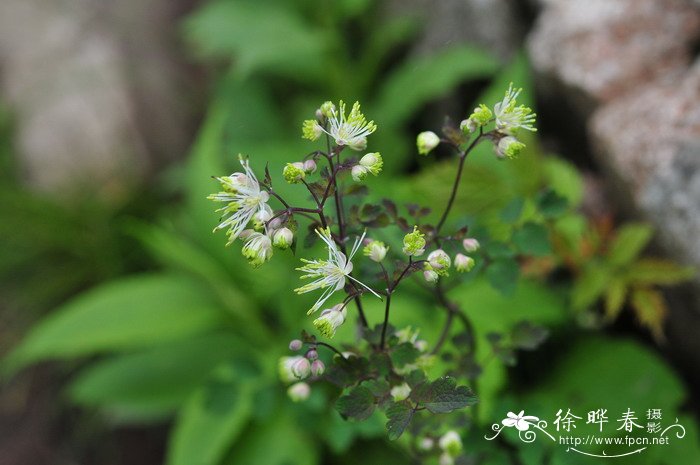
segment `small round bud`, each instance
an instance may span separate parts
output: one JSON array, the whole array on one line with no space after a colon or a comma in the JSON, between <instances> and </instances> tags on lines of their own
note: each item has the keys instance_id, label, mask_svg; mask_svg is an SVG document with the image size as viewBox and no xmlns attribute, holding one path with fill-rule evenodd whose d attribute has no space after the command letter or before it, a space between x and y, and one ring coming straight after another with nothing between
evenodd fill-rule
<instances>
[{"instance_id":1,"label":"small round bud","mask_svg":"<svg viewBox=\"0 0 700 465\"><path fill-rule=\"evenodd\" d=\"M439 272L447 270L451 265L451 260L445 251L441 249L437 249L429 254L427 258L430 265L434 270Z\"/></svg>"},{"instance_id":2,"label":"small round bud","mask_svg":"<svg viewBox=\"0 0 700 465\"><path fill-rule=\"evenodd\" d=\"M377 262L381 262L385 258L388 248L383 242L371 240L363 249L363 254L368 257L373 261Z\"/></svg>"},{"instance_id":3,"label":"small round bud","mask_svg":"<svg viewBox=\"0 0 700 465\"><path fill-rule=\"evenodd\" d=\"M273 239L273 245L278 248L285 249L289 248L293 242L294 236L293 232L289 228L283 227L274 232Z\"/></svg>"},{"instance_id":4,"label":"small round bud","mask_svg":"<svg viewBox=\"0 0 700 465\"><path fill-rule=\"evenodd\" d=\"M423 273L424 278L426 282L431 283L435 283L438 281L439 277L438 273L433 270L425 270Z\"/></svg>"},{"instance_id":5,"label":"small round bud","mask_svg":"<svg viewBox=\"0 0 700 465\"><path fill-rule=\"evenodd\" d=\"M279 217L278 217L271 220L267 223L268 230L273 231L280 229L283 223L283 220Z\"/></svg>"},{"instance_id":6,"label":"small round bud","mask_svg":"<svg viewBox=\"0 0 700 465\"><path fill-rule=\"evenodd\" d=\"M299 162L293 163L288 163L283 170L283 176L286 182L293 184L300 183L304 178L306 174L304 170L304 164Z\"/></svg>"},{"instance_id":7,"label":"small round bud","mask_svg":"<svg viewBox=\"0 0 700 465\"><path fill-rule=\"evenodd\" d=\"M419 449L424 451L428 451L432 450L435 444L435 443L434 439L427 437L423 437L418 443L418 447Z\"/></svg>"},{"instance_id":8,"label":"small round bud","mask_svg":"<svg viewBox=\"0 0 700 465\"><path fill-rule=\"evenodd\" d=\"M308 359L303 357L299 357L291 366L291 371L294 376L298 379L305 379L310 375L311 371L311 365Z\"/></svg>"},{"instance_id":9,"label":"small round bud","mask_svg":"<svg viewBox=\"0 0 700 465\"><path fill-rule=\"evenodd\" d=\"M361 165L355 165L351 170L351 174L354 181L359 182L363 181L367 176L368 172L369 174L369 169Z\"/></svg>"},{"instance_id":10,"label":"small round bud","mask_svg":"<svg viewBox=\"0 0 700 465\"><path fill-rule=\"evenodd\" d=\"M306 160L303 164L303 168L304 170L307 174L311 174L315 172L317 168L317 164L316 163L313 159L308 159L310 160Z\"/></svg>"},{"instance_id":11,"label":"small round bud","mask_svg":"<svg viewBox=\"0 0 700 465\"><path fill-rule=\"evenodd\" d=\"M352 149L352 150L359 151L365 150L367 146L367 139L366 137L362 137L360 138L356 138L358 139L352 141L352 143L348 144L348 147Z\"/></svg>"},{"instance_id":12,"label":"small round bud","mask_svg":"<svg viewBox=\"0 0 700 465\"><path fill-rule=\"evenodd\" d=\"M417 145L418 153L422 155L426 155L432 151L440 142L440 139L438 135L431 131L426 131L420 133L417 137Z\"/></svg>"},{"instance_id":13,"label":"small round bud","mask_svg":"<svg viewBox=\"0 0 700 465\"><path fill-rule=\"evenodd\" d=\"M302 341L298 339L293 339L295 340L290 341L289 345L289 349L292 351L297 351L301 349L303 345Z\"/></svg>"},{"instance_id":14,"label":"small round bud","mask_svg":"<svg viewBox=\"0 0 700 465\"><path fill-rule=\"evenodd\" d=\"M414 226L414 231L404 236L403 243L403 251L406 255L413 256L419 256L423 254L426 243L425 239L425 235L418 230L417 226Z\"/></svg>"},{"instance_id":15,"label":"small round bud","mask_svg":"<svg viewBox=\"0 0 700 465\"><path fill-rule=\"evenodd\" d=\"M391 389L390 393L392 397L395 402L399 402L407 399L411 392L411 387L405 382L400 385L395 386Z\"/></svg>"},{"instance_id":16,"label":"small round bud","mask_svg":"<svg viewBox=\"0 0 700 465\"><path fill-rule=\"evenodd\" d=\"M311 390L309 385L304 382L299 382L292 385L288 388L287 393L290 399L294 402L299 402L307 400L310 395Z\"/></svg>"},{"instance_id":17,"label":"small round bud","mask_svg":"<svg viewBox=\"0 0 700 465\"><path fill-rule=\"evenodd\" d=\"M305 356L306 356L306 358L312 361L318 359L318 353L316 349L311 349L309 350L308 350Z\"/></svg>"},{"instance_id":18,"label":"small round bud","mask_svg":"<svg viewBox=\"0 0 700 465\"><path fill-rule=\"evenodd\" d=\"M498 158L505 158L512 159L516 158L522 151L526 145L518 141L515 137L511 136L505 136L500 139L497 144L494 148L496 154Z\"/></svg>"},{"instance_id":19,"label":"small round bud","mask_svg":"<svg viewBox=\"0 0 700 465\"><path fill-rule=\"evenodd\" d=\"M460 130L465 134L470 134L476 131L478 125L473 119L469 118L462 121L461 120L460 126Z\"/></svg>"},{"instance_id":20,"label":"small round bud","mask_svg":"<svg viewBox=\"0 0 700 465\"><path fill-rule=\"evenodd\" d=\"M465 238L462 243L464 248L466 252L471 253L476 251L480 248L480 244L477 239L471 238Z\"/></svg>"},{"instance_id":21,"label":"small round bud","mask_svg":"<svg viewBox=\"0 0 700 465\"><path fill-rule=\"evenodd\" d=\"M320 108L315 111L315 116L317 121L323 121L324 117L324 116Z\"/></svg>"},{"instance_id":22,"label":"small round bud","mask_svg":"<svg viewBox=\"0 0 700 465\"><path fill-rule=\"evenodd\" d=\"M460 454L462 450L462 442L460 437L458 433L454 430L450 430L441 437L439 441L439 445L442 450L454 458Z\"/></svg>"},{"instance_id":23,"label":"small round bud","mask_svg":"<svg viewBox=\"0 0 700 465\"><path fill-rule=\"evenodd\" d=\"M467 272L471 271L475 265L474 259L463 254L459 253L455 257L454 262L455 268L459 273Z\"/></svg>"},{"instance_id":24,"label":"small round bud","mask_svg":"<svg viewBox=\"0 0 700 465\"><path fill-rule=\"evenodd\" d=\"M317 377L322 375L325 371L325 365L322 361L317 359L312 362L311 367L311 371L312 375Z\"/></svg>"}]
</instances>

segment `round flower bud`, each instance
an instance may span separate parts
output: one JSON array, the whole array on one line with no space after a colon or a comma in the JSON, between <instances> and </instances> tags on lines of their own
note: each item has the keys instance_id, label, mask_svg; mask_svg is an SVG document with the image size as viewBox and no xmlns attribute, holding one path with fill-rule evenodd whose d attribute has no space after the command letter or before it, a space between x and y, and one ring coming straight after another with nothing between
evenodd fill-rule
<instances>
[{"instance_id":1,"label":"round flower bud","mask_svg":"<svg viewBox=\"0 0 700 465\"><path fill-rule=\"evenodd\" d=\"M306 358L312 361L318 359L318 353L316 349L311 349L309 350L308 350L305 356L306 356Z\"/></svg>"},{"instance_id":2,"label":"round flower bud","mask_svg":"<svg viewBox=\"0 0 700 465\"><path fill-rule=\"evenodd\" d=\"M353 140L349 145L348 143L348 147L352 149L352 150L359 151L365 150L367 146L367 139L366 137L362 137L355 140Z\"/></svg>"},{"instance_id":3,"label":"round flower bud","mask_svg":"<svg viewBox=\"0 0 700 465\"><path fill-rule=\"evenodd\" d=\"M325 337L330 338L334 336L337 329L339 327L344 323L346 316L346 310L343 304L338 304L333 307L322 311L320 317L314 320L313 324Z\"/></svg>"},{"instance_id":4,"label":"round flower bud","mask_svg":"<svg viewBox=\"0 0 700 465\"><path fill-rule=\"evenodd\" d=\"M310 375L311 371L311 365L308 359L304 357L300 357L294 361L291 366L291 371L294 376L298 379L305 379Z\"/></svg>"},{"instance_id":5,"label":"round flower bud","mask_svg":"<svg viewBox=\"0 0 700 465\"><path fill-rule=\"evenodd\" d=\"M466 252L471 253L476 251L480 248L480 244L477 239L471 238L465 238L462 243L464 248Z\"/></svg>"},{"instance_id":6,"label":"round flower bud","mask_svg":"<svg viewBox=\"0 0 700 465\"><path fill-rule=\"evenodd\" d=\"M431 131L426 131L420 133L417 137L417 143L418 153L422 155L426 155L432 151L440 142L440 139L438 135Z\"/></svg>"},{"instance_id":7,"label":"round flower bud","mask_svg":"<svg viewBox=\"0 0 700 465\"><path fill-rule=\"evenodd\" d=\"M435 283L438 281L439 277L438 273L431 269L430 269L423 271L423 275L426 282L431 283Z\"/></svg>"},{"instance_id":8,"label":"round flower bud","mask_svg":"<svg viewBox=\"0 0 700 465\"><path fill-rule=\"evenodd\" d=\"M474 131L478 127L482 127L486 125L490 122L493 117L492 111L485 105L483 103L479 107L475 108L469 119L475 127Z\"/></svg>"},{"instance_id":9,"label":"round flower bud","mask_svg":"<svg viewBox=\"0 0 700 465\"><path fill-rule=\"evenodd\" d=\"M360 160L360 165L368 169L370 173L376 176L380 173L383 166L383 160L379 152L375 152L373 153L369 153L363 156Z\"/></svg>"},{"instance_id":10,"label":"round flower bud","mask_svg":"<svg viewBox=\"0 0 700 465\"><path fill-rule=\"evenodd\" d=\"M435 444L435 443L434 439L427 437L423 437L418 443L418 447L419 449L424 451L428 451L432 450Z\"/></svg>"},{"instance_id":11,"label":"round flower bud","mask_svg":"<svg viewBox=\"0 0 700 465\"><path fill-rule=\"evenodd\" d=\"M411 392L411 387L405 382L400 385L395 386L391 389L390 393L392 397L395 402L399 402L407 399Z\"/></svg>"},{"instance_id":12,"label":"round flower bud","mask_svg":"<svg viewBox=\"0 0 700 465\"><path fill-rule=\"evenodd\" d=\"M280 229L283 223L283 220L279 217L278 217L269 221L267 225L268 229L268 230L273 231Z\"/></svg>"},{"instance_id":13,"label":"round flower bud","mask_svg":"<svg viewBox=\"0 0 700 465\"><path fill-rule=\"evenodd\" d=\"M306 160L303 164L303 168L304 170L307 174L311 174L315 172L317 168L317 164L316 163L313 159L308 159L310 160Z\"/></svg>"},{"instance_id":14,"label":"round flower bud","mask_svg":"<svg viewBox=\"0 0 700 465\"><path fill-rule=\"evenodd\" d=\"M456 457L461 453L462 449L462 442L460 437L458 433L454 430L450 430L441 437L439 441L439 445L441 449L452 457Z\"/></svg>"},{"instance_id":15,"label":"round flower bud","mask_svg":"<svg viewBox=\"0 0 700 465\"><path fill-rule=\"evenodd\" d=\"M294 163L287 163L283 171L283 176L286 182L293 184L300 183L304 178L306 174L304 170L304 164L299 162Z\"/></svg>"},{"instance_id":16,"label":"round flower bud","mask_svg":"<svg viewBox=\"0 0 700 465\"><path fill-rule=\"evenodd\" d=\"M363 249L363 254L368 257L373 261L377 262L381 262L385 258L388 248L383 242L379 241L371 240Z\"/></svg>"},{"instance_id":17,"label":"round flower bud","mask_svg":"<svg viewBox=\"0 0 700 465\"><path fill-rule=\"evenodd\" d=\"M311 371L312 375L317 377L322 375L325 371L325 366L323 362L322 361L317 359L312 362L311 367Z\"/></svg>"},{"instance_id":18,"label":"round flower bud","mask_svg":"<svg viewBox=\"0 0 700 465\"><path fill-rule=\"evenodd\" d=\"M416 226L414 226L414 230L410 233L405 236L403 240L403 251L406 255L413 256L419 256L423 254L426 243L424 234L420 232Z\"/></svg>"},{"instance_id":19,"label":"round flower bud","mask_svg":"<svg viewBox=\"0 0 700 465\"><path fill-rule=\"evenodd\" d=\"M302 341L298 339L293 339L295 340L290 341L289 345L289 349L292 351L297 351L301 349L303 345Z\"/></svg>"},{"instance_id":20,"label":"round flower bud","mask_svg":"<svg viewBox=\"0 0 700 465\"><path fill-rule=\"evenodd\" d=\"M471 271L475 265L474 259L465 255L458 253L455 257L454 262L455 268L459 273L467 272Z\"/></svg>"},{"instance_id":21,"label":"round flower bud","mask_svg":"<svg viewBox=\"0 0 700 465\"><path fill-rule=\"evenodd\" d=\"M273 237L273 245L281 249L285 249L289 248L293 241L294 235L292 231L288 227L283 227L274 232Z\"/></svg>"},{"instance_id":22,"label":"round flower bud","mask_svg":"<svg viewBox=\"0 0 700 465\"><path fill-rule=\"evenodd\" d=\"M451 260L447 253L441 249L437 249L429 254L427 259L429 263L434 270L438 272L445 271L451 266Z\"/></svg>"},{"instance_id":23,"label":"round flower bud","mask_svg":"<svg viewBox=\"0 0 700 465\"><path fill-rule=\"evenodd\" d=\"M363 181L366 177L369 172L369 169L361 165L356 165L352 167L351 172L352 177L354 181L359 182Z\"/></svg>"},{"instance_id":24,"label":"round flower bud","mask_svg":"<svg viewBox=\"0 0 700 465\"><path fill-rule=\"evenodd\" d=\"M309 385L304 382L298 382L288 387L287 393L290 399L294 402L299 402L307 400L310 395L311 390Z\"/></svg>"},{"instance_id":25,"label":"round flower bud","mask_svg":"<svg viewBox=\"0 0 700 465\"><path fill-rule=\"evenodd\" d=\"M307 360L301 356L291 356L289 357L281 357L278 365L279 375L281 380L286 383L292 382L298 380L298 378L293 372L292 367L300 360Z\"/></svg>"},{"instance_id":26,"label":"round flower bud","mask_svg":"<svg viewBox=\"0 0 700 465\"><path fill-rule=\"evenodd\" d=\"M518 141L515 137L511 136L502 137L494 148L496 154L498 158L506 158L512 159L516 158L522 151L526 145Z\"/></svg>"},{"instance_id":27,"label":"round flower bud","mask_svg":"<svg viewBox=\"0 0 700 465\"><path fill-rule=\"evenodd\" d=\"M470 118L467 119L463 120L462 120L460 124L460 130L465 134L470 134L476 131L477 127L478 127L476 122Z\"/></svg>"}]
</instances>

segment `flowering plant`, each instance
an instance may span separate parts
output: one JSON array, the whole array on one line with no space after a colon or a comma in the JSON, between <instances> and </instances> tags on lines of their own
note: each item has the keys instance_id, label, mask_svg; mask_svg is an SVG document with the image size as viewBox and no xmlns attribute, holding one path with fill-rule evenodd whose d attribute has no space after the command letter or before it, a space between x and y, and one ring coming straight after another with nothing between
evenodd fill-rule
<instances>
[{"instance_id":1,"label":"flowering plant","mask_svg":"<svg viewBox=\"0 0 700 465\"><path fill-rule=\"evenodd\" d=\"M309 192L309 205L294 206L275 190L269 169L260 180L252 170L246 157L239 157L243 171L216 178L223 190L208 197L220 205L221 221L214 231L226 230L229 245L238 240L243 241L242 254L255 268L272 259L275 249L296 249L302 221L308 224L307 246L320 239L328 254L322 258L301 258L300 279L307 281L294 291L299 294L313 293L317 298L307 313L315 316L313 324L319 334L304 333L289 343L289 350L302 353L280 359L280 377L290 385L288 392L293 401L303 401L311 394L310 382L327 381L343 389L335 407L344 418L359 420L368 418L378 408L388 417L386 426L390 439L399 438L407 429L416 436L415 453L423 457L438 453L442 464L454 463L461 454L460 436L451 430L437 438L428 427L431 414L445 414L476 404L477 396L450 375L431 380L427 377L447 340L455 317L463 323L470 352L474 352L472 324L458 304L448 299L447 288L460 284L460 279L449 272L470 273L476 264L479 242L468 235L468 226L448 230L450 214L453 208L467 157L479 143L490 142L498 159L516 158L525 146L517 137L520 130L535 131L533 111L515 102L520 92L511 85L501 101L490 107L482 104L456 128L445 127L442 138L429 130L417 136L418 154L427 155L442 143L456 154L457 166L450 196L436 224L425 221L430 209L411 205L406 208L412 222L404 217L395 203L385 198L381 205L354 204L348 208L348 197L367 191L362 184L369 175L380 176L383 165L382 154L373 151L357 157L355 153L364 151L377 125L365 117L356 101L348 114L345 103L323 102L313 118L303 122L302 135L312 143L324 138L325 148L312 151L298 161L287 163L281 174L287 183L300 185ZM438 340L432 344L419 338L419 330L408 327L398 330L391 325L392 297L411 278L416 278L446 311L446 322ZM338 348L330 342L340 326L346 323L355 312L358 338L355 344ZM383 322L373 328L368 324L363 299L381 299L384 304ZM328 350L332 358L320 357L320 349ZM280 203L276 209L270 205L273 201Z\"/></svg>"}]
</instances>

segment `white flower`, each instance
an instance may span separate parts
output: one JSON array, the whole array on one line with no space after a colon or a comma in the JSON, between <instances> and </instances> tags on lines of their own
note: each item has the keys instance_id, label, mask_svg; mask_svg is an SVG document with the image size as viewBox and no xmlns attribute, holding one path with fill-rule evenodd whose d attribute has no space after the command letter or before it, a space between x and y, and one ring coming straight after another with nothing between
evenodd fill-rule
<instances>
[{"instance_id":1,"label":"white flower","mask_svg":"<svg viewBox=\"0 0 700 465\"><path fill-rule=\"evenodd\" d=\"M288 395L293 402L300 402L306 400L310 395L311 390L309 385L305 382L297 382L289 387L287 391Z\"/></svg>"},{"instance_id":2,"label":"white flower","mask_svg":"<svg viewBox=\"0 0 700 465\"><path fill-rule=\"evenodd\" d=\"M372 240L363 248L363 254L368 257L373 261L377 262L381 262L385 257L388 251L388 247L384 243L380 241Z\"/></svg>"},{"instance_id":3,"label":"white flower","mask_svg":"<svg viewBox=\"0 0 700 465\"><path fill-rule=\"evenodd\" d=\"M222 184L224 191L208 196L208 199L218 202L223 202L227 204L216 212L223 212L221 222L213 231L229 228L227 246L234 242L258 212L269 210L266 202L269 200L269 194L265 191L260 189L260 185L247 160L241 157L240 161L245 173L234 173L229 176L215 178Z\"/></svg>"},{"instance_id":4,"label":"white flower","mask_svg":"<svg viewBox=\"0 0 700 465\"><path fill-rule=\"evenodd\" d=\"M248 229L245 235L245 243L242 249L242 253L243 255L253 267L257 267L268 261L271 257L273 252L271 239L267 235L257 232Z\"/></svg>"},{"instance_id":5,"label":"white flower","mask_svg":"<svg viewBox=\"0 0 700 465\"><path fill-rule=\"evenodd\" d=\"M390 391L392 397L395 402L399 402L407 399L411 392L411 387L405 382L401 384L393 387Z\"/></svg>"},{"instance_id":6,"label":"white flower","mask_svg":"<svg viewBox=\"0 0 700 465\"><path fill-rule=\"evenodd\" d=\"M440 137L432 131L425 131L418 134L416 142L419 155L426 155L432 151L440 142Z\"/></svg>"},{"instance_id":7,"label":"white flower","mask_svg":"<svg viewBox=\"0 0 700 465\"><path fill-rule=\"evenodd\" d=\"M475 263L474 259L463 254L459 253L455 256L454 262L456 270L461 273L465 272L469 272L474 267Z\"/></svg>"},{"instance_id":8,"label":"white flower","mask_svg":"<svg viewBox=\"0 0 700 465\"><path fill-rule=\"evenodd\" d=\"M517 415L512 412L507 412L507 418L502 420L502 424L507 427L511 427L515 426L519 431L527 431L531 423L539 421L539 418L534 416L524 416L524 410L521 410Z\"/></svg>"},{"instance_id":9,"label":"white flower","mask_svg":"<svg viewBox=\"0 0 700 465\"><path fill-rule=\"evenodd\" d=\"M522 105L516 107L516 100L522 89L513 89L513 84L511 83L502 101L494 105L494 113L496 120L496 128L500 131L507 134L514 134L520 128L530 131L536 132L536 128L533 126L536 116L531 109Z\"/></svg>"},{"instance_id":10,"label":"white flower","mask_svg":"<svg viewBox=\"0 0 700 465\"><path fill-rule=\"evenodd\" d=\"M362 243L364 236L356 240L348 257L343 254L333 240L329 229L315 231L328 248L328 260L310 260L302 259L305 265L296 269L305 273L300 279L313 279L313 281L294 290L299 294L310 292L319 289L323 289L322 294L308 312L310 314L318 310L333 293L344 288L347 278L351 279L367 289L376 296L381 298L376 292L350 275L353 269L352 259Z\"/></svg>"},{"instance_id":11,"label":"white flower","mask_svg":"<svg viewBox=\"0 0 700 465\"><path fill-rule=\"evenodd\" d=\"M443 435L439 440L439 445L441 449L447 453L452 457L456 457L462 450L462 442L460 437L458 433L454 430L450 430Z\"/></svg>"},{"instance_id":12,"label":"white flower","mask_svg":"<svg viewBox=\"0 0 700 465\"><path fill-rule=\"evenodd\" d=\"M338 304L333 307L322 311L320 317L314 320L313 324L325 337L330 338L334 336L337 329L339 327L343 324L346 318L346 310L344 304Z\"/></svg>"},{"instance_id":13,"label":"white flower","mask_svg":"<svg viewBox=\"0 0 700 465\"><path fill-rule=\"evenodd\" d=\"M347 118L345 115L345 102L339 101L339 112L333 107L329 109L330 114L328 131L323 130L335 140L336 144L340 146L347 146L355 150L363 150L367 145L366 137L373 133L377 128L373 121L367 122L365 116L361 113L359 102L355 102Z\"/></svg>"}]
</instances>

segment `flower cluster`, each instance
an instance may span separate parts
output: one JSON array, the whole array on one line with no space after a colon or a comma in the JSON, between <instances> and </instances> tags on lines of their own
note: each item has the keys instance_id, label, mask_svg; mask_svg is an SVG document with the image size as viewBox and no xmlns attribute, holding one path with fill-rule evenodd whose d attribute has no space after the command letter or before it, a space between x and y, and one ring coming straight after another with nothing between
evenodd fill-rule
<instances>
[{"instance_id":1,"label":"flower cluster","mask_svg":"<svg viewBox=\"0 0 700 465\"><path fill-rule=\"evenodd\" d=\"M499 158L515 158L525 146L517 137L519 130L534 131L534 112L516 102L520 92L511 86L502 100L491 107L481 104L457 128L444 132L444 138L428 130L417 135L418 154L427 155L440 144L450 144L459 154L458 172L448 201L437 224L426 222L431 210L425 207L406 205L407 216L388 198L378 205L344 197L365 195L368 187L357 185L371 176L380 176L384 165L383 155L376 151L357 155L356 151L364 151L377 126L363 115L357 101L348 112L345 103L324 102L302 126L302 137L314 143L325 137L324 147L279 167L283 180L298 189L306 189L310 203L298 206L286 200L273 187L273 177L266 169L263 183L255 176L247 158L239 157L243 171L216 178L222 189L208 198L221 204L221 219L214 231L227 230L228 244L242 240L241 253L254 268L271 260L274 249L299 251L299 242L308 248L319 242L324 255L301 259L298 270L303 284L293 290L298 294L314 294L315 299L306 312L317 316L309 323L313 334L303 331L300 339L291 340L288 348L296 354L279 359L279 376L288 386L287 394L297 403L310 397L312 382L330 378L344 390L335 407L344 418L366 419L376 407L386 412L389 437L398 438L412 421L417 421L424 413L446 413L466 407L477 401L472 392L448 376L429 381L428 370L439 357L455 320L468 321L468 317L446 296L443 281L448 280L450 286L460 284L460 273L478 272L480 241L466 235L468 227L444 232L453 226L447 220L452 209L466 155L482 141L490 140ZM393 296L406 280L417 280L450 315L438 341L428 350L430 344L411 327L397 330L390 324ZM415 447L443 464L452 465L462 452L461 436L452 430L440 436L424 436ZM355 345L345 342L342 350L330 344L332 339L357 334ZM356 324L354 332L338 331L349 320ZM440 405L434 399L451 398L448 406ZM378 305L384 309L380 314L366 312ZM296 236L307 230L309 235L298 242ZM331 351L325 361L318 351ZM381 319L373 328L368 321ZM269 205L279 202L277 210Z\"/></svg>"}]
</instances>

